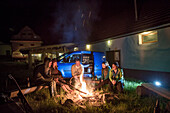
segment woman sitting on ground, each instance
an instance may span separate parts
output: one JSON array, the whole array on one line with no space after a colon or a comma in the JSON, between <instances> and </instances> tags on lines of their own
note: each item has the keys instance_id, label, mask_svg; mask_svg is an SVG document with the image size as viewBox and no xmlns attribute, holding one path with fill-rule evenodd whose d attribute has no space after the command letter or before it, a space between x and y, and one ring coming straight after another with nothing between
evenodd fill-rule
<instances>
[{"instance_id":1,"label":"woman sitting on ground","mask_svg":"<svg viewBox=\"0 0 170 113\"><path fill-rule=\"evenodd\" d=\"M113 86L112 88L115 87L118 92L121 93L123 90L123 71L120 67L119 69L119 65L118 62L116 62L112 64L112 68L109 73L109 78Z\"/></svg>"},{"instance_id":2,"label":"woman sitting on ground","mask_svg":"<svg viewBox=\"0 0 170 113\"><path fill-rule=\"evenodd\" d=\"M107 62L102 62L102 73L101 82L96 86L95 87L95 91L98 87L99 88L106 84L109 84L109 88L110 90L112 85L110 84L112 84L109 79L109 72L111 68L110 67L108 62L106 61Z\"/></svg>"},{"instance_id":3,"label":"woman sitting on ground","mask_svg":"<svg viewBox=\"0 0 170 113\"><path fill-rule=\"evenodd\" d=\"M51 73L52 76L55 80L57 85L61 86L65 92L66 91L68 93L70 93L74 90L71 90L69 86L63 83L67 83L66 82L63 78L61 73L58 69L57 63L56 59L54 59L52 60Z\"/></svg>"}]
</instances>

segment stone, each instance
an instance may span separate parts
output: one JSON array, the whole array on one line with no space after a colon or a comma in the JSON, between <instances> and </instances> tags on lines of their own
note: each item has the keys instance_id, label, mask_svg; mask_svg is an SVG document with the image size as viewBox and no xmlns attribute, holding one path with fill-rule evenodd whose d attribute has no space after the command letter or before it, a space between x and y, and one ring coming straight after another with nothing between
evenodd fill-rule
<instances>
[{"instance_id":1,"label":"stone","mask_svg":"<svg viewBox=\"0 0 170 113\"><path fill-rule=\"evenodd\" d=\"M137 86L136 91L137 95L142 96L147 96L154 95L154 93L146 88L142 86Z\"/></svg>"}]
</instances>

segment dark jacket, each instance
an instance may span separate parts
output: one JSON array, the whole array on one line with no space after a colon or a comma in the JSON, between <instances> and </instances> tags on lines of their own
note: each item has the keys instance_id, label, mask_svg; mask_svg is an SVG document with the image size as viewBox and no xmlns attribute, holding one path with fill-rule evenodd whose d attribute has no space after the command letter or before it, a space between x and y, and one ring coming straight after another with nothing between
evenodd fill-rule
<instances>
[{"instance_id":1,"label":"dark jacket","mask_svg":"<svg viewBox=\"0 0 170 113\"><path fill-rule=\"evenodd\" d=\"M104 80L108 79L109 77L109 72L111 68L110 67L110 66L105 67L107 68L102 68L102 74L101 79Z\"/></svg>"},{"instance_id":2,"label":"dark jacket","mask_svg":"<svg viewBox=\"0 0 170 113\"><path fill-rule=\"evenodd\" d=\"M51 74L53 77L58 77L62 78L62 74L58 69L50 68Z\"/></svg>"},{"instance_id":3,"label":"dark jacket","mask_svg":"<svg viewBox=\"0 0 170 113\"><path fill-rule=\"evenodd\" d=\"M49 68L46 67L45 64L43 64L36 66L34 69L33 73L33 77L35 82L38 81L45 81L49 82L53 80L52 79L50 75L49 74L49 70L50 72Z\"/></svg>"}]
</instances>

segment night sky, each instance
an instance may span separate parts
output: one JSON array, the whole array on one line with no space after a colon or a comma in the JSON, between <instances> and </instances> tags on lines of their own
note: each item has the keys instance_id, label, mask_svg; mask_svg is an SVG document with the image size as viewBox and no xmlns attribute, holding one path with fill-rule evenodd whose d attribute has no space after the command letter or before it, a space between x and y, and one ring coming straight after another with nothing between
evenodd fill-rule
<instances>
[{"instance_id":1,"label":"night sky","mask_svg":"<svg viewBox=\"0 0 170 113\"><path fill-rule=\"evenodd\" d=\"M0 27L0 31L1 41L8 43L12 35L16 34L26 25L30 27L34 30L36 34L40 35L45 45L46 44L54 44L68 42L73 42L77 43L79 42L84 43L88 41L88 37L90 36L95 24L108 18L114 15L118 15L121 12L125 11L129 6L133 7L133 0L96 0L45 0L41 1L37 0L5 0L0 2L0 12L1 16Z\"/></svg>"}]
</instances>

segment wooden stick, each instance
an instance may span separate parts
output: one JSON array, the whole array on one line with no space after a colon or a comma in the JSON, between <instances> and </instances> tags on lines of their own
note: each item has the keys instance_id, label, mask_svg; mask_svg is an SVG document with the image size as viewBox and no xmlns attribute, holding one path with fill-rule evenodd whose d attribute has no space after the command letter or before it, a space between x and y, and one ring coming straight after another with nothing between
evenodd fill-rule
<instances>
[{"instance_id":1,"label":"wooden stick","mask_svg":"<svg viewBox=\"0 0 170 113\"><path fill-rule=\"evenodd\" d=\"M74 86L62 81L59 81L62 83L69 86L82 93L87 94L87 93L80 90L74 87Z\"/></svg>"},{"instance_id":2,"label":"wooden stick","mask_svg":"<svg viewBox=\"0 0 170 113\"><path fill-rule=\"evenodd\" d=\"M14 77L10 74L7 76L12 80L13 80L19 91L18 96L20 98L23 105L25 109L26 113L34 113L30 105L26 99L23 93L22 92L20 87Z\"/></svg>"}]
</instances>

